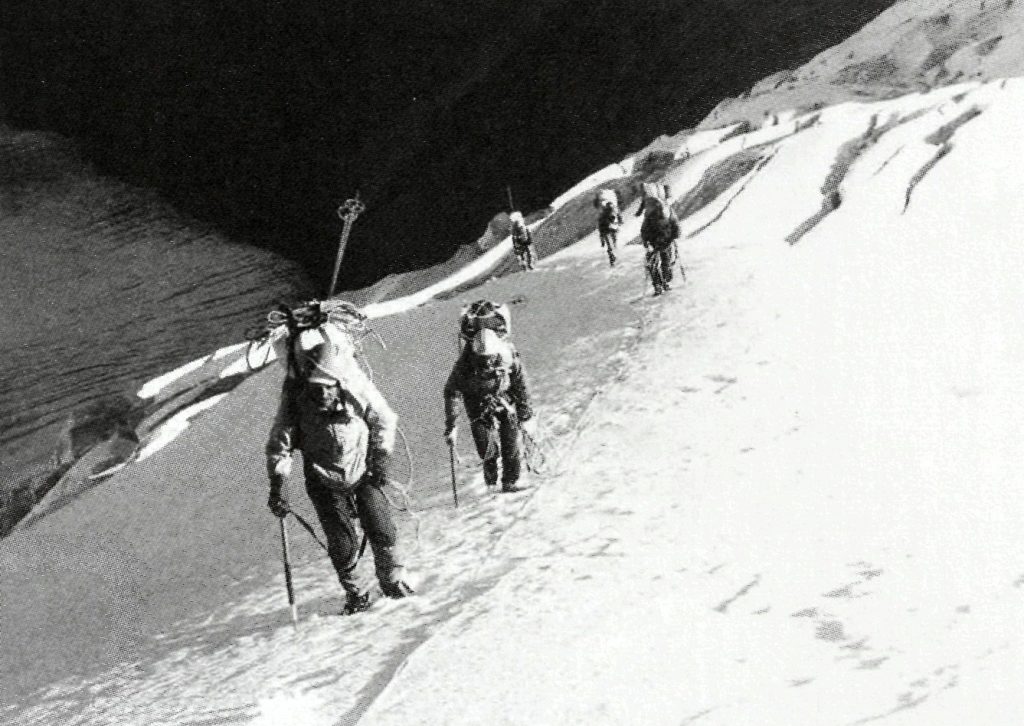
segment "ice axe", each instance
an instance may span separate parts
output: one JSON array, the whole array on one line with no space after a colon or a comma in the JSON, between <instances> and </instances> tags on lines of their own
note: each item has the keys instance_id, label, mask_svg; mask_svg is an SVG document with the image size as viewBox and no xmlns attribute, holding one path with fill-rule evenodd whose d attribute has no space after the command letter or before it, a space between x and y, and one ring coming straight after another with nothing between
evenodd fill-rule
<instances>
[{"instance_id":1,"label":"ice axe","mask_svg":"<svg viewBox=\"0 0 1024 726\"><path fill-rule=\"evenodd\" d=\"M451 471L452 488L453 494L454 504L457 509L459 507L457 489L456 472L455 466L456 460L455 447L453 442L449 442L450 463Z\"/></svg>"},{"instance_id":2,"label":"ice axe","mask_svg":"<svg viewBox=\"0 0 1024 726\"><path fill-rule=\"evenodd\" d=\"M298 616L289 557L289 543L286 525L284 517L280 517L279 522L282 544L282 548L286 587L292 622L294 627L298 629Z\"/></svg>"},{"instance_id":3,"label":"ice axe","mask_svg":"<svg viewBox=\"0 0 1024 726\"><path fill-rule=\"evenodd\" d=\"M686 272L679 255L678 248L678 242L673 240L674 250L674 262L678 263L678 264L682 279L684 283L687 281L686 276Z\"/></svg>"},{"instance_id":4,"label":"ice axe","mask_svg":"<svg viewBox=\"0 0 1024 726\"><path fill-rule=\"evenodd\" d=\"M360 200L358 191L355 198L346 200L337 210L337 214L343 222L343 228L339 240L339 244L330 285L327 294L327 299L332 296L337 282L341 263L353 223L359 215L365 211L366 205Z\"/></svg>"}]
</instances>

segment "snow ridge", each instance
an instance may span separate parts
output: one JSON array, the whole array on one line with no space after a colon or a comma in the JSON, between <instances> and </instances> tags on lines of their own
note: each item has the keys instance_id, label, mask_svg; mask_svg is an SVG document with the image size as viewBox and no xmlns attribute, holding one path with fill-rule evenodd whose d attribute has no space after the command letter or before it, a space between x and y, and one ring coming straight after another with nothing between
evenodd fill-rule
<instances>
[{"instance_id":1,"label":"snow ridge","mask_svg":"<svg viewBox=\"0 0 1024 726\"><path fill-rule=\"evenodd\" d=\"M1024 677L1019 523L1024 501L1014 480L1024 463L1018 436L1024 428L1024 296L1018 278L1024 259L1016 232L1024 218L1024 190L1015 162L1024 152L1024 80L1012 79L785 115L766 127L699 139L686 132L658 140L657 150L675 159L661 172L684 216L681 255L688 279L660 299L641 294L643 249L633 244L641 222L627 209L618 265L610 270L594 233L541 262L537 271L487 282L473 294L516 301L516 337L531 372L552 466L525 494L489 494L470 456L459 472L460 509L452 509L434 399L421 360L451 358L449 342L405 356L429 332L448 330L461 301L429 301L387 318L389 352L374 364L409 429L419 487L410 492L420 520L399 512L402 531L420 544L409 556L418 594L402 602L380 601L362 615L339 619L340 596L329 565L302 531L293 536L302 623L297 633L288 624L276 547L261 500L259 444L274 402L276 378L253 375L193 418L178 440L112 477L107 484L0 544L5 721L13 724L348 723L382 724L581 723L705 724L1012 723L1022 705L1016 684ZM202 582L132 564L204 546ZM97 628L64 602L72 628L44 608L67 591L92 612L117 612ZM147 508L160 535L147 540L129 517L103 529L114 496L127 512ZM54 549L53 561L29 561L44 541ZM218 371L239 361L237 351L214 356ZM58 535L69 531L80 537L71 548ZM193 607L169 607L191 596Z\"/></svg>"}]
</instances>

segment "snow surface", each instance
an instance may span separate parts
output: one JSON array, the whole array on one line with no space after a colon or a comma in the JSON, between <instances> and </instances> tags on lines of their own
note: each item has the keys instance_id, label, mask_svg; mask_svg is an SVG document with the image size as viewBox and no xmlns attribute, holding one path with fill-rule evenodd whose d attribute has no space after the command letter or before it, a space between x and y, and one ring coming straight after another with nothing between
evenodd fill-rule
<instances>
[{"instance_id":1,"label":"snow surface","mask_svg":"<svg viewBox=\"0 0 1024 726\"><path fill-rule=\"evenodd\" d=\"M202 367L211 359L219 359L223 356L206 355L185 364L174 370L156 377L146 382L137 392L137 396L144 399L153 398L170 385Z\"/></svg>"},{"instance_id":2,"label":"snow surface","mask_svg":"<svg viewBox=\"0 0 1024 726\"><path fill-rule=\"evenodd\" d=\"M151 439L139 450L136 461L143 461L165 447L187 429L191 419L219 403L228 394L224 393L212 396L184 409L173 416L155 432Z\"/></svg>"},{"instance_id":3,"label":"snow surface","mask_svg":"<svg viewBox=\"0 0 1024 726\"><path fill-rule=\"evenodd\" d=\"M377 378L401 415L416 466L411 499L419 517L400 516L419 595L403 602L382 601L358 617L338 618L342 597L327 562L300 529L292 527L302 624L289 625L274 529L263 507L261 446L277 395L271 370L246 380L163 451L1 543L0 719L12 724L620 724L1014 724L1023 712L1024 497L1019 486L1024 420L1023 182L1017 168L1024 153L1024 81L1013 80L867 104L845 104L728 139L675 166L666 180L681 198L728 155L764 143L764 163L725 186L713 202L684 222L687 281L659 300L642 296L641 248L622 245L619 266L610 271L594 235L541 262L538 271L490 282L472 295L515 299L516 338L532 376L549 459L530 491L510 497L485 492L472 457L460 472L460 509L452 509L440 428L440 386L455 345L438 331L450 330L460 301L436 302L381 321L390 349L374 361ZM948 151L935 160L949 123L974 107L982 112L951 132ZM823 214L823 190L833 186L842 204ZM629 214L623 237L634 235L640 221ZM808 229L794 246L785 242L798 227Z\"/></svg>"}]
</instances>

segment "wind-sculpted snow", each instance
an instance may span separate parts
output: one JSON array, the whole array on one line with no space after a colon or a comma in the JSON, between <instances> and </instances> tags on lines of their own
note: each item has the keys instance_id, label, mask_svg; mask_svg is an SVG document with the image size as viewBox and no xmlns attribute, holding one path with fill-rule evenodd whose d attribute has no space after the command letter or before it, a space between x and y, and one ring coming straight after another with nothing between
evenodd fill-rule
<instances>
[{"instance_id":1,"label":"wind-sculpted snow","mask_svg":"<svg viewBox=\"0 0 1024 726\"><path fill-rule=\"evenodd\" d=\"M459 478L461 509L453 510L441 430L440 385L455 349L453 323L462 299L438 300L374 321L389 349L368 349L375 376L400 413L415 464L411 514L400 513L419 594L344 620L330 567L309 536L292 526L302 624L295 632L288 621L273 521L265 511L261 448L277 394L278 372L246 377L165 448L0 544L4 720L13 724L352 723L382 724L581 723L705 724L1014 723L1022 709L1024 588L1020 433L1024 428L1024 248L1017 239L1024 201L1017 160L1024 155L1024 80L1014 80L781 116L778 124L735 135L694 154L677 154L662 175L686 215L680 253L688 278L660 299L644 297L635 207L626 210L619 264L610 270L594 233L542 261L537 272L494 279L470 295L511 301L517 341L531 374L551 462L529 492L509 497L486 493L465 440ZM822 210L823 188L843 199L790 245L786 238ZM920 170L944 144L951 150L915 184L910 206L904 200ZM215 369L236 363L238 352L219 357ZM308 514L299 485L292 498Z\"/></svg>"},{"instance_id":2,"label":"wind-sculpted snow","mask_svg":"<svg viewBox=\"0 0 1024 726\"><path fill-rule=\"evenodd\" d=\"M924 140L939 147L932 158L913 176L907 186L904 207L904 212L909 205L914 189L935 165L953 149L951 140L957 129L982 113L978 107L974 106L963 112L952 121L946 124Z\"/></svg>"}]
</instances>

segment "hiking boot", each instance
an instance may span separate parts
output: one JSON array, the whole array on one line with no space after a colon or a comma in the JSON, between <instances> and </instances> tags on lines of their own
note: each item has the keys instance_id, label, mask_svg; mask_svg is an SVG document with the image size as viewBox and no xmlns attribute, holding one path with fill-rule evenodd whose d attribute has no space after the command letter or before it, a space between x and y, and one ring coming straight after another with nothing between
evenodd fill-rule
<instances>
[{"instance_id":1,"label":"hiking boot","mask_svg":"<svg viewBox=\"0 0 1024 726\"><path fill-rule=\"evenodd\" d=\"M408 584L400 580L396 582L382 585L382 590L384 595L389 598L396 599L401 599L416 593Z\"/></svg>"},{"instance_id":2,"label":"hiking boot","mask_svg":"<svg viewBox=\"0 0 1024 726\"><path fill-rule=\"evenodd\" d=\"M514 493L523 491L526 488L515 482L504 482L501 491L504 493Z\"/></svg>"},{"instance_id":3,"label":"hiking boot","mask_svg":"<svg viewBox=\"0 0 1024 726\"><path fill-rule=\"evenodd\" d=\"M666 292L671 290L671 286L668 282L663 285L663 292Z\"/></svg>"},{"instance_id":4,"label":"hiking boot","mask_svg":"<svg viewBox=\"0 0 1024 726\"><path fill-rule=\"evenodd\" d=\"M344 615L352 615L367 610L371 606L369 593L365 593L361 595L355 595L348 593L342 613Z\"/></svg>"},{"instance_id":5,"label":"hiking boot","mask_svg":"<svg viewBox=\"0 0 1024 726\"><path fill-rule=\"evenodd\" d=\"M659 296L662 294L662 290L660 287L656 287L653 292L653 296Z\"/></svg>"}]
</instances>

